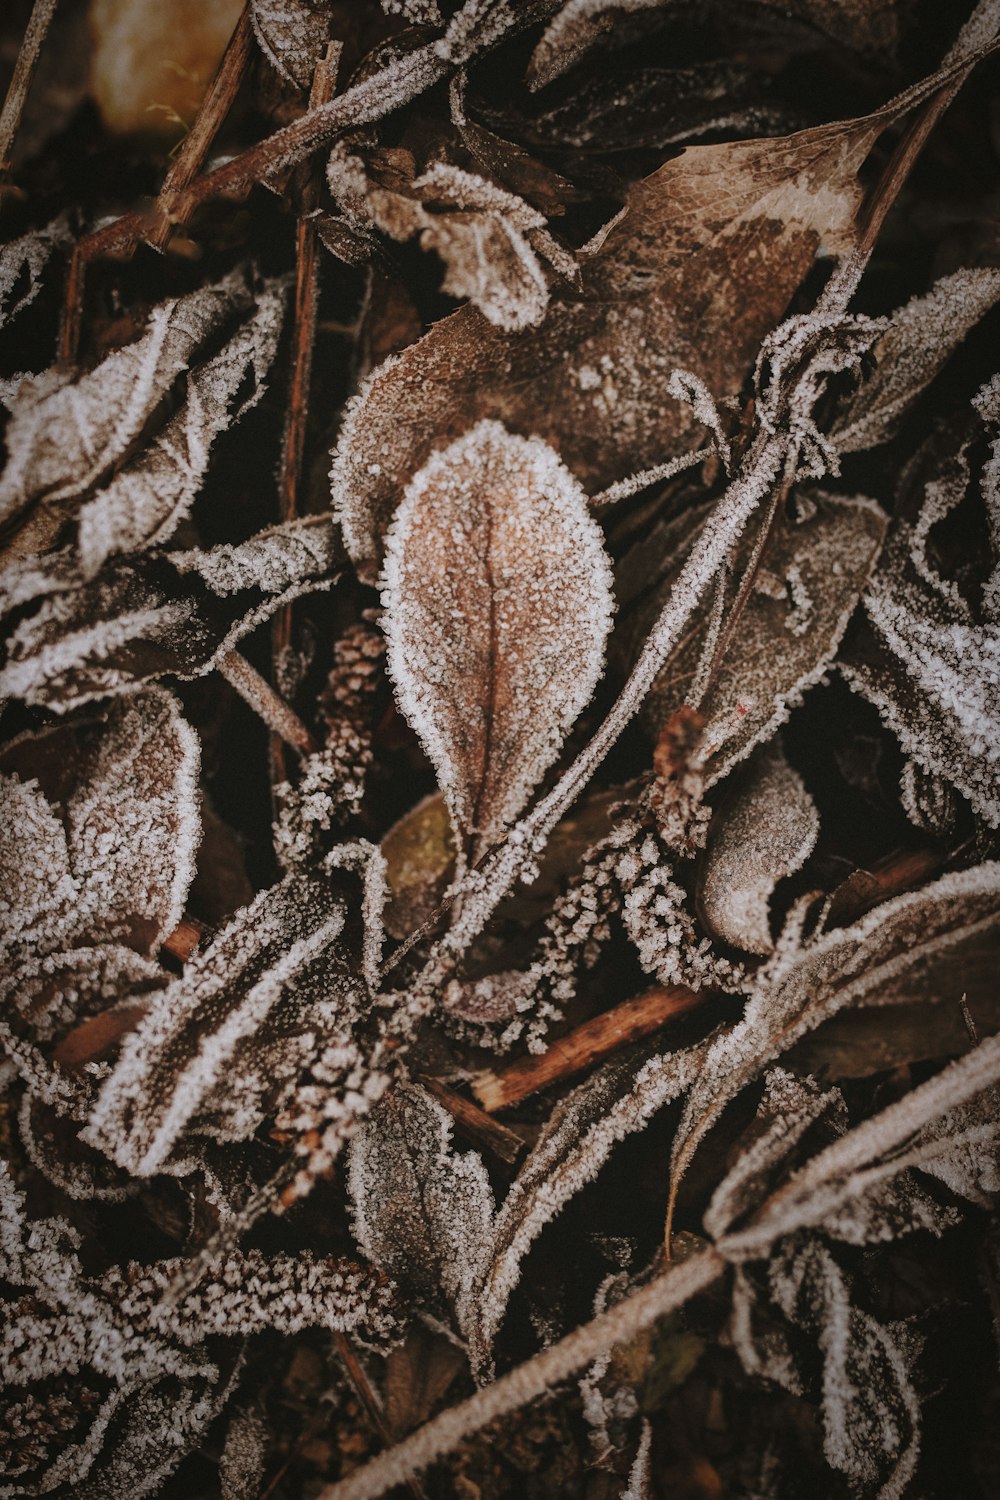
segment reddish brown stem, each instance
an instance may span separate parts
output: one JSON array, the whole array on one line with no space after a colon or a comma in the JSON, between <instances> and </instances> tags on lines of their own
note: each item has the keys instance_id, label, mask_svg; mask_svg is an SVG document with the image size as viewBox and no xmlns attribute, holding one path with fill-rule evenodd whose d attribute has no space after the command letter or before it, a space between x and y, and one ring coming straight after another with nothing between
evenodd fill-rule
<instances>
[{"instance_id":1,"label":"reddish brown stem","mask_svg":"<svg viewBox=\"0 0 1000 1500\"><path fill-rule=\"evenodd\" d=\"M202 169L212 144L232 106L245 75L253 44L253 34L249 3L246 3L230 39L214 78L199 108L197 115L165 180L157 199L156 210L159 222L149 237L149 241L155 248L163 248L172 233L174 205Z\"/></svg>"},{"instance_id":2,"label":"reddish brown stem","mask_svg":"<svg viewBox=\"0 0 1000 1500\"><path fill-rule=\"evenodd\" d=\"M438 1079L425 1075L419 1080L451 1114L460 1133L472 1144L512 1166L526 1149L526 1142L514 1132L493 1119L475 1104L449 1088Z\"/></svg>"},{"instance_id":3,"label":"reddish brown stem","mask_svg":"<svg viewBox=\"0 0 1000 1500\"><path fill-rule=\"evenodd\" d=\"M472 1082L472 1090L483 1108L491 1112L509 1108L532 1095L585 1071L624 1046L653 1034L670 1020L687 1013L704 1002L708 995L680 986L655 986L641 995L593 1018L552 1043L545 1053L520 1060L499 1073L483 1072Z\"/></svg>"},{"instance_id":4,"label":"reddish brown stem","mask_svg":"<svg viewBox=\"0 0 1000 1500\"><path fill-rule=\"evenodd\" d=\"M195 917L185 914L175 928L164 939L161 945L163 950L182 962L187 962L196 950L207 943L213 935L211 929Z\"/></svg>"},{"instance_id":5,"label":"reddish brown stem","mask_svg":"<svg viewBox=\"0 0 1000 1500\"><path fill-rule=\"evenodd\" d=\"M334 1333L335 1345L356 1395L366 1414L372 1427L386 1448L392 1447L392 1437L385 1421L381 1402L373 1389L363 1368L358 1360L348 1337L340 1331ZM417 1480L411 1477L405 1484L413 1500L426 1500L425 1492Z\"/></svg>"},{"instance_id":6,"label":"reddish brown stem","mask_svg":"<svg viewBox=\"0 0 1000 1500\"><path fill-rule=\"evenodd\" d=\"M298 494L302 473L309 405L309 395L319 296L319 281L317 257L318 242L314 224L308 216L318 197L318 185L314 173L308 173L301 186L300 213L296 234L296 282L291 361L291 373L279 481L279 515L282 522L293 520L298 512ZM340 45L331 42L324 59L315 68L309 107L319 107L333 96ZM278 666L292 645L292 606L286 603L276 614L272 630L272 650L274 663ZM272 781L277 784L288 780L284 752L280 738L274 736L271 747Z\"/></svg>"},{"instance_id":7,"label":"reddish brown stem","mask_svg":"<svg viewBox=\"0 0 1000 1500\"><path fill-rule=\"evenodd\" d=\"M35 0L31 14L0 115L0 179L9 176L13 143L22 116L30 86L58 0Z\"/></svg>"}]
</instances>

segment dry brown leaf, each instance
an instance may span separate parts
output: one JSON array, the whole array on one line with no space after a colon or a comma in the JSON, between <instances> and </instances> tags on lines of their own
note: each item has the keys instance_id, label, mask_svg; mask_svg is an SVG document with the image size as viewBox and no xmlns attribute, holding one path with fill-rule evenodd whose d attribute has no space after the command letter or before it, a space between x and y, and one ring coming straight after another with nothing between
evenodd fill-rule
<instances>
[{"instance_id":1,"label":"dry brown leaf","mask_svg":"<svg viewBox=\"0 0 1000 1500\"><path fill-rule=\"evenodd\" d=\"M331 6L328 0L267 0L252 0L250 7L253 28L262 51L281 76L303 91L310 87L315 67L323 55L330 32Z\"/></svg>"},{"instance_id":2,"label":"dry brown leaf","mask_svg":"<svg viewBox=\"0 0 1000 1500\"><path fill-rule=\"evenodd\" d=\"M516 432L541 435L592 494L628 472L652 467L688 445L694 421L689 406L666 399L666 381L678 366L695 372L719 401L737 394L764 336L774 327L821 246L827 254L850 249L859 193L856 174L878 136L899 111L890 106L870 116L811 129L783 138L691 147L630 189L623 214L581 256L582 292L553 301L538 329L510 335L491 327L476 309L467 306L434 326L422 339L374 372L347 408L332 471L332 490L349 551L363 576L373 578L396 499L428 454L485 416L498 418Z\"/></svg>"},{"instance_id":3,"label":"dry brown leaf","mask_svg":"<svg viewBox=\"0 0 1000 1500\"><path fill-rule=\"evenodd\" d=\"M774 949L770 923L770 902L779 881L800 869L816 843L820 824L814 804L799 775L789 766L777 742L754 757L740 782L714 816L700 876L699 911L710 932L725 942L747 952L765 955Z\"/></svg>"},{"instance_id":4,"label":"dry brown leaf","mask_svg":"<svg viewBox=\"0 0 1000 1500\"><path fill-rule=\"evenodd\" d=\"M444 451L434 455L408 487L388 541L384 596L389 671L403 708L436 769L460 843L486 848L514 818L558 753L564 736L587 702L600 674L612 607L610 573L599 530L589 515L582 490L543 442L515 437L495 422L482 422Z\"/></svg>"},{"instance_id":5,"label":"dry brown leaf","mask_svg":"<svg viewBox=\"0 0 1000 1500\"><path fill-rule=\"evenodd\" d=\"M711 608L702 611L700 629L690 634L653 686L644 713L656 733L694 693L705 722L700 743L707 789L722 778L758 745L767 742L808 688L817 682L833 660L848 623L877 560L887 522L883 513L871 500L814 494L800 500L798 520L780 522L770 541L764 563L732 639L706 691L697 681ZM649 548L648 555L672 557L674 565L636 621L642 628L668 593L689 543L693 518L683 517L662 532L660 549ZM737 548L733 569L735 581L743 578L754 540L747 534ZM731 602L735 584L727 591Z\"/></svg>"}]
</instances>

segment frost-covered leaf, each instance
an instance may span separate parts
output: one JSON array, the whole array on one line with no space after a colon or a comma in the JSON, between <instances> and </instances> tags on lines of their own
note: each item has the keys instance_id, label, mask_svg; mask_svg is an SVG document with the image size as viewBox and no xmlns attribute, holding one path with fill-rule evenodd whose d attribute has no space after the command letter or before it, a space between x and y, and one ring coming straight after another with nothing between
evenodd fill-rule
<instances>
[{"instance_id":1,"label":"frost-covered leaf","mask_svg":"<svg viewBox=\"0 0 1000 1500\"><path fill-rule=\"evenodd\" d=\"M198 1287L170 1299L186 1262L171 1259L88 1276L81 1261L79 1236L63 1219L28 1219L5 1162L0 1164L0 1269L5 1307L0 1342L4 1384L0 1446L8 1477L17 1481L4 1495L44 1494L63 1484L94 1500L155 1492L169 1472L199 1438L227 1396L239 1353L205 1345L208 1338L240 1341L269 1329L287 1336L309 1327L382 1336L394 1327L393 1289L374 1273L355 1265L300 1256L234 1252L206 1260Z\"/></svg>"},{"instance_id":2,"label":"frost-covered leaf","mask_svg":"<svg viewBox=\"0 0 1000 1500\"><path fill-rule=\"evenodd\" d=\"M479 175L444 162L435 162L417 177L409 153L393 152L386 186L368 175L363 160L336 146L329 161L328 179L334 196L360 230L375 226L400 241L418 236L423 249L437 251L446 266L442 289L455 297L468 298L492 325L511 332L539 323L548 302L548 285L542 261L547 261L560 275L573 277L578 267L546 230L544 216L518 196Z\"/></svg>"},{"instance_id":3,"label":"frost-covered leaf","mask_svg":"<svg viewBox=\"0 0 1000 1500\"><path fill-rule=\"evenodd\" d=\"M83 571L91 577L110 554L142 549L166 541L189 511L202 485L215 438L237 420L262 397L282 326L286 289L279 283L266 284L256 300L256 310L218 354L189 375L183 407L154 441L81 508L78 543Z\"/></svg>"},{"instance_id":4,"label":"frost-covered leaf","mask_svg":"<svg viewBox=\"0 0 1000 1500\"><path fill-rule=\"evenodd\" d=\"M42 284L41 273L56 248L68 241L70 237L68 221L65 215L60 215L43 228L29 233L0 247L0 329L10 323L22 309L31 303L38 294ZM14 294L20 287L20 293L14 301Z\"/></svg>"},{"instance_id":5,"label":"frost-covered leaf","mask_svg":"<svg viewBox=\"0 0 1000 1500\"><path fill-rule=\"evenodd\" d=\"M888 106L873 116L816 128L783 138L691 147L630 189L625 210L581 257L582 292L553 299L539 328L510 335L491 326L470 306L439 322L416 343L375 371L346 411L331 476L334 501L352 558L366 577L374 576L397 497L431 452L489 415L524 435L536 433L550 443L590 493L693 445L694 415L685 403L664 401L664 382L676 366L694 372L717 400L737 395L763 338L777 323L821 243L832 253L850 247L858 195L856 171L895 112ZM740 293L735 307L731 287L738 266Z\"/></svg>"},{"instance_id":6,"label":"frost-covered leaf","mask_svg":"<svg viewBox=\"0 0 1000 1500\"><path fill-rule=\"evenodd\" d=\"M389 536L383 596L389 667L402 706L435 767L460 841L473 834L480 849L489 846L515 817L559 751L563 738L588 700L600 674L612 609L610 574L600 532L588 514L584 494L554 453L541 442L515 437L496 422L483 422L430 460L408 487Z\"/></svg>"},{"instance_id":7,"label":"frost-covered leaf","mask_svg":"<svg viewBox=\"0 0 1000 1500\"><path fill-rule=\"evenodd\" d=\"M822 1406L825 1457L832 1467L846 1475L858 1493L876 1494L888 1500L904 1495L916 1467L920 1427L920 1407L913 1387L906 1342L852 1302L850 1283L828 1249L815 1239L791 1248L772 1269L771 1280L775 1301L793 1322L815 1329L823 1359Z\"/></svg>"},{"instance_id":8,"label":"frost-covered leaf","mask_svg":"<svg viewBox=\"0 0 1000 1500\"><path fill-rule=\"evenodd\" d=\"M136 343L110 353L94 370L77 378L54 369L26 379L18 389L6 435L8 462L0 478L0 519L7 520L35 502L40 506L19 543L20 550L38 550L50 544L76 500L105 477L128 455L144 428L198 350L230 317L252 305L252 293L243 274L235 273L219 283L154 308L145 333Z\"/></svg>"},{"instance_id":9,"label":"frost-covered leaf","mask_svg":"<svg viewBox=\"0 0 1000 1500\"><path fill-rule=\"evenodd\" d=\"M263 892L203 951L190 960L183 975L157 995L140 1027L126 1038L119 1061L103 1087L83 1138L137 1176L160 1170L176 1153L187 1130L207 1132L217 1139L240 1140L252 1135L269 1108L280 1106L310 1060L328 1043L340 1039L353 1062L359 1054L349 1037L362 1000L337 947L345 923L345 907L326 881L298 877Z\"/></svg>"},{"instance_id":10,"label":"frost-covered leaf","mask_svg":"<svg viewBox=\"0 0 1000 1500\"><path fill-rule=\"evenodd\" d=\"M35 612L19 621L8 638L8 660L0 675L0 694L63 710L99 697L130 692L143 682L168 673L183 678L204 674L242 637L271 616L285 602L309 591L327 587L338 556L334 533L328 519L319 517L274 528L238 545L226 544L206 552L163 553L109 560L93 580L82 580L70 555L59 553L42 568L30 563L8 582L15 591L23 585L28 597L43 596Z\"/></svg>"},{"instance_id":11,"label":"frost-covered leaf","mask_svg":"<svg viewBox=\"0 0 1000 1500\"><path fill-rule=\"evenodd\" d=\"M14 1187L6 1161L0 1164L0 1275L5 1287L0 1353L5 1389L0 1451L5 1448L6 1470L16 1481L8 1495L48 1493L58 1485L70 1485L75 1495L104 1496L124 1494L125 1474L131 1477L128 1492L140 1496L153 1492L209 1424L225 1394L222 1364L209 1358L203 1346L186 1350L169 1340L136 1332L120 1317L117 1302L84 1273L79 1254L80 1236L62 1219L28 1220L22 1195ZM33 1437L26 1468L10 1470L19 1441ZM59 1404L60 1381L70 1377L72 1398L69 1410ZM113 1418L113 1440L102 1453Z\"/></svg>"},{"instance_id":12,"label":"frost-covered leaf","mask_svg":"<svg viewBox=\"0 0 1000 1500\"><path fill-rule=\"evenodd\" d=\"M988 979L991 959L995 963L1000 911L1000 864L990 863L944 877L925 888L878 905L856 924L801 942L794 915L772 958L755 976L743 1019L715 1042L688 1099L673 1149L672 1166L674 1190L696 1148L729 1102L774 1058L823 1021L847 1007L866 1003L884 1005L925 995L956 1000Z\"/></svg>"},{"instance_id":13,"label":"frost-covered leaf","mask_svg":"<svg viewBox=\"0 0 1000 1500\"><path fill-rule=\"evenodd\" d=\"M940 456L931 446L914 465L884 558L864 598L868 629L853 642L843 670L852 687L873 702L906 751L925 773L944 778L968 799L978 814L993 827L1000 826L1000 693L1000 590L996 587L1000 572L1000 496L990 464L983 470L982 493L990 535L992 572L974 600L967 597L955 579L943 575L933 556L933 528L964 500L970 488L969 448L974 436L964 429L953 449ZM995 428L1000 416L1000 392L995 381L981 392L977 407L988 428Z\"/></svg>"},{"instance_id":14,"label":"frost-covered leaf","mask_svg":"<svg viewBox=\"0 0 1000 1500\"><path fill-rule=\"evenodd\" d=\"M499 1209L487 1255L474 1287L475 1325L469 1329L470 1352L475 1366L483 1369L489 1364L493 1343L520 1275L522 1261L542 1230L580 1190L593 1181L618 1142L643 1129L655 1113L679 1097L695 1081L709 1051L707 1042L670 1055L647 1046L606 1065L557 1105Z\"/></svg>"},{"instance_id":15,"label":"frost-covered leaf","mask_svg":"<svg viewBox=\"0 0 1000 1500\"><path fill-rule=\"evenodd\" d=\"M208 1336L247 1338L271 1328L287 1337L311 1326L334 1331L356 1331L371 1335L393 1328L394 1295L391 1285L377 1273L356 1263L282 1254L269 1257L255 1250L229 1252L204 1265L199 1285L171 1300L169 1295L187 1263L182 1259L159 1261L148 1267L130 1266L127 1271L112 1270L102 1278L102 1290L119 1305L124 1316L138 1332L171 1338L186 1347L195 1346Z\"/></svg>"},{"instance_id":16,"label":"frost-covered leaf","mask_svg":"<svg viewBox=\"0 0 1000 1500\"><path fill-rule=\"evenodd\" d=\"M750 953L767 954L773 950L770 922L770 902L779 881L799 870L813 848L820 828L815 806L800 777L788 764L779 745L773 745L758 753L714 817L700 874L700 911L711 932L726 943Z\"/></svg>"},{"instance_id":17,"label":"frost-covered leaf","mask_svg":"<svg viewBox=\"0 0 1000 1500\"><path fill-rule=\"evenodd\" d=\"M699 615L700 629L690 634L660 674L651 691L644 713L657 733L686 702L698 708L705 720L699 747L704 762L705 786L710 788L759 745L767 742L808 688L818 682L834 658L854 609L875 565L887 523L883 512L870 500L815 493L800 499L797 519L777 524L738 627L706 691L699 692L698 680L706 634L712 628L712 606L707 603ZM667 577L658 582L651 602L639 610L632 623L644 632L654 611L667 597L692 538L692 519L684 518L664 530L650 558L671 558ZM752 537L745 536L737 547L726 599L732 601L751 558Z\"/></svg>"},{"instance_id":18,"label":"frost-covered leaf","mask_svg":"<svg viewBox=\"0 0 1000 1500\"><path fill-rule=\"evenodd\" d=\"M98 729L67 733L63 746L71 788L55 807L34 782L4 776L3 897L8 942L30 942L34 957L86 941L124 940L147 952L178 923L193 875L200 832L197 785L200 750L197 737L181 715L175 698L160 688L150 688L110 707ZM24 744L17 760L30 766L32 745Z\"/></svg>"},{"instance_id":19,"label":"frost-covered leaf","mask_svg":"<svg viewBox=\"0 0 1000 1500\"><path fill-rule=\"evenodd\" d=\"M330 32L331 10L329 0L252 0L250 8L254 31L264 54L281 76L303 91L310 88L315 68L323 55Z\"/></svg>"},{"instance_id":20,"label":"frost-covered leaf","mask_svg":"<svg viewBox=\"0 0 1000 1500\"><path fill-rule=\"evenodd\" d=\"M892 315L889 327L872 350L877 367L838 414L832 437L840 452L851 452L877 445L891 438L906 412L967 335L1000 298L1000 268L985 267L959 271L938 281L929 293L912 300Z\"/></svg>"},{"instance_id":21,"label":"frost-covered leaf","mask_svg":"<svg viewBox=\"0 0 1000 1500\"><path fill-rule=\"evenodd\" d=\"M478 1268L490 1241L494 1208L492 1192L484 1164L474 1152L458 1153L452 1145L452 1118L425 1088L405 1082L393 1090L362 1123L350 1147L349 1184L357 1241L368 1257L426 1305L440 1308L442 1295L461 1333L468 1334L476 1314L476 1287Z\"/></svg>"}]
</instances>

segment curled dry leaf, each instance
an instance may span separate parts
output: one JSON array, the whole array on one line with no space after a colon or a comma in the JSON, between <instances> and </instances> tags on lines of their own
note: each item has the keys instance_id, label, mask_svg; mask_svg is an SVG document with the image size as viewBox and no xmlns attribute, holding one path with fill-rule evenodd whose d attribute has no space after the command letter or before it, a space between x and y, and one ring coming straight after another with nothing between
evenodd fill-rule
<instances>
[{"instance_id":1,"label":"curled dry leaf","mask_svg":"<svg viewBox=\"0 0 1000 1500\"><path fill-rule=\"evenodd\" d=\"M717 812L710 827L705 857L700 873L700 914L711 932L726 943L750 953L769 954L774 948L770 924L770 901L780 880L798 871L815 846L820 824L815 806L799 775L789 766L779 745L772 745L753 758L745 774Z\"/></svg>"},{"instance_id":2,"label":"curled dry leaf","mask_svg":"<svg viewBox=\"0 0 1000 1500\"><path fill-rule=\"evenodd\" d=\"M699 1144L729 1101L772 1060L825 1020L846 1007L951 995L948 976L961 960L962 987L972 994L985 982L996 959L1000 909L1000 864L988 863L944 877L923 889L880 904L854 925L801 942L794 915L770 962L755 975L742 1022L716 1040L690 1093L672 1152L672 1193Z\"/></svg>"},{"instance_id":3,"label":"curled dry leaf","mask_svg":"<svg viewBox=\"0 0 1000 1500\"><path fill-rule=\"evenodd\" d=\"M343 148L334 148L327 172L332 192L360 229L373 225L400 241L419 235L422 248L438 252L447 269L441 288L454 296L469 299L494 326L513 332L537 323L544 314L549 294L541 257L564 276L574 276L577 264L546 231L544 216L518 196L475 173L439 161L415 178L409 153L393 152L391 186L383 186L367 175L363 161Z\"/></svg>"},{"instance_id":4,"label":"curled dry leaf","mask_svg":"<svg viewBox=\"0 0 1000 1500\"><path fill-rule=\"evenodd\" d=\"M266 284L257 298L254 312L219 354L194 371L188 379L184 405L156 439L81 508L79 523L79 552L84 573L91 577L109 555L147 548L167 540L188 513L201 488L215 439L249 410L263 394L280 335L287 288L280 283ZM249 381L250 394L243 394Z\"/></svg>"},{"instance_id":5,"label":"curled dry leaf","mask_svg":"<svg viewBox=\"0 0 1000 1500\"><path fill-rule=\"evenodd\" d=\"M35 612L20 620L9 635L7 664L0 672L0 694L63 711L98 697L133 692L139 684L168 673L185 679L206 672L239 640L289 600L309 591L328 587L337 557L333 528L323 517L271 529L239 545L226 544L212 550L110 559L93 580L83 581L69 550L37 564L30 559L8 575L7 609L45 594Z\"/></svg>"},{"instance_id":6,"label":"curled dry leaf","mask_svg":"<svg viewBox=\"0 0 1000 1500\"><path fill-rule=\"evenodd\" d=\"M915 484L906 492L884 559L864 599L868 629L853 642L842 670L853 688L872 701L919 768L952 784L991 827L1000 827L1000 697L997 692L1000 674L1000 476L988 462L982 474L982 496L989 530L992 572L971 603L954 579L944 575L932 557L933 528L961 503L970 489L969 448L982 429L965 430L955 451L937 454L931 446L915 469ZM977 405L989 431L1000 421L1000 383L994 381L981 392Z\"/></svg>"},{"instance_id":7,"label":"curled dry leaf","mask_svg":"<svg viewBox=\"0 0 1000 1500\"><path fill-rule=\"evenodd\" d=\"M428 462L407 488L388 541L383 597L389 668L402 707L436 769L460 844L472 837L480 850L494 842L517 814L558 753L564 736L588 700L600 674L612 609L610 572L599 529L590 517L580 487L544 442L515 437L496 422L482 422Z\"/></svg>"},{"instance_id":8,"label":"curled dry leaf","mask_svg":"<svg viewBox=\"0 0 1000 1500\"><path fill-rule=\"evenodd\" d=\"M460 1332L467 1335L476 1316L475 1289L478 1267L491 1236L494 1202L485 1165L475 1152L457 1153L451 1142L453 1118L425 1088L407 1082L394 1088L361 1125L350 1147L349 1183L357 1241L370 1259L431 1309L450 1309Z\"/></svg>"},{"instance_id":9,"label":"curled dry leaf","mask_svg":"<svg viewBox=\"0 0 1000 1500\"><path fill-rule=\"evenodd\" d=\"M324 53L330 32L331 10L330 0L251 0L250 9L254 32L264 54L281 76L301 90L308 90L312 82L314 70Z\"/></svg>"},{"instance_id":10,"label":"curled dry leaf","mask_svg":"<svg viewBox=\"0 0 1000 1500\"><path fill-rule=\"evenodd\" d=\"M17 391L6 435L8 462L0 478L0 520L8 521L33 504L39 507L18 544L20 551L38 550L50 544L82 495L103 479L126 457L147 423L199 349L230 317L247 310L254 300L245 275L237 271L220 282L153 309L145 334L135 343L111 353L92 371L77 378L55 369L26 379Z\"/></svg>"},{"instance_id":11,"label":"curled dry leaf","mask_svg":"<svg viewBox=\"0 0 1000 1500\"><path fill-rule=\"evenodd\" d=\"M858 198L857 169L897 110L890 105L876 114L773 139L691 147L629 190L624 211L581 255L581 290L570 299L554 299L539 328L509 335L491 327L474 307L462 308L372 374L347 409L331 474L333 496L352 558L364 576L374 576L397 497L431 451L486 416L499 418L515 432L540 434L593 494L627 473L652 467L692 443L693 416L687 404L663 402L664 383L677 366L695 373L717 400L737 395L764 335L774 327L822 243L830 253L850 248Z\"/></svg>"}]
</instances>

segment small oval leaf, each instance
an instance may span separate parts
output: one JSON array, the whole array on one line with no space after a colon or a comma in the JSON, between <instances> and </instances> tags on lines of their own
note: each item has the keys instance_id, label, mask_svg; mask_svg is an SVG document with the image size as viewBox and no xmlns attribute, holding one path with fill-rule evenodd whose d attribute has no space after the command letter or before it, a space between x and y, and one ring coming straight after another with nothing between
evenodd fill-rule
<instances>
[{"instance_id":1,"label":"small oval leaf","mask_svg":"<svg viewBox=\"0 0 1000 1500\"><path fill-rule=\"evenodd\" d=\"M473 834L479 847L487 847L515 817L558 753L564 737L589 698L598 679L613 608L610 569L599 528L588 513L585 494L553 450L540 440L516 437L495 421L483 421L430 460L409 485L388 537L383 597L389 669L404 714L416 731L435 769L460 839Z\"/></svg>"}]
</instances>

